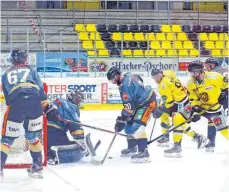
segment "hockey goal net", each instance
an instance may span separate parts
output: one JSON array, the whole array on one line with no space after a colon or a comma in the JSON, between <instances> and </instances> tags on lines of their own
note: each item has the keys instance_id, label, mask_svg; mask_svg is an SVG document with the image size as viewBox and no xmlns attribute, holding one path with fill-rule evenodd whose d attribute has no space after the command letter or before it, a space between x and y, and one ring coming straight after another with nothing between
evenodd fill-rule
<instances>
[{"instance_id":1,"label":"hockey goal net","mask_svg":"<svg viewBox=\"0 0 229 192\"><path fill-rule=\"evenodd\" d=\"M30 153L28 141L26 141L24 128L23 130L20 130L20 136L16 139L15 140L8 155L8 157L5 165L4 168L29 168L32 164L32 159ZM47 163L47 120L44 116L43 121L43 128L41 132L39 132L38 136L42 144L43 148L42 152L43 160L43 165L44 167ZM7 108L5 104L3 95L0 92L0 113L1 119L0 117L1 129L2 129L4 114Z\"/></svg>"}]
</instances>

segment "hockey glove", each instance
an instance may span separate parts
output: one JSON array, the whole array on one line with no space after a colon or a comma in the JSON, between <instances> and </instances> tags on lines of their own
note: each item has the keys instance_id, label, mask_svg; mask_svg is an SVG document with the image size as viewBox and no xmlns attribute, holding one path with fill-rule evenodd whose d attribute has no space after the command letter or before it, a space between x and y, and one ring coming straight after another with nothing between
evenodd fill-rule
<instances>
[{"instance_id":1,"label":"hockey glove","mask_svg":"<svg viewBox=\"0 0 229 192\"><path fill-rule=\"evenodd\" d=\"M167 108L163 105L161 106L160 106L156 109L154 110L153 115L153 116L155 119L160 118L163 113L169 113L170 112L169 108Z\"/></svg>"},{"instance_id":2,"label":"hockey glove","mask_svg":"<svg viewBox=\"0 0 229 192\"><path fill-rule=\"evenodd\" d=\"M201 118L202 117L198 114L196 113L199 113L204 110L202 107L195 105L197 106L193 106L192 109L191 114L192 118L191 116L193 122L196 122L200 120Z\"/></svg>"},{"instance_id":3,"label":"hockey glove","mask_svg":"<svg viewBox=\"0 0 229 192\"><path fill-rule=\"evenodd\" d=\"M225 100L228 100L228 89L223 89L225 90L222 90L220 95L218 99L218 100L220 104L224 104Z\"/></svg>"},{"instance_id":4,"label":"hockey glove","mask_svg":"<svg viewBox=\"0 0 229 192\"><path fill-rule=\"evenodd\" d=\"M126 122L126 117L122 116L118 116L116 120L115 129L116 132L121 132L124 128L127 121Z\"/></svg>"},{"instance_id":5,"label":"hockey glove","mask_svg":"<svg viewBox=\"0 0 229 192\"><path fill-rule=\"evenodd\" d=\"M55 105L51 104L48 104L44 110L44 114L46 114L48 121L58 122L58 120L57 115L58 117L57 111L57 107L56 109Z\"/></svg>"}]
</instances>

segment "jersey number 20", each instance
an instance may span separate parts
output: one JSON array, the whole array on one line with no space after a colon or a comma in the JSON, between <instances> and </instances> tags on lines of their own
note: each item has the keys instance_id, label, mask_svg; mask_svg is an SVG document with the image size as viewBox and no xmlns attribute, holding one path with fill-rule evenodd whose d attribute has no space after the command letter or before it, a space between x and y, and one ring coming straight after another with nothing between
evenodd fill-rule
<instances>
[{"instance_id":1,"label":"jersey number 20","mask_svg":"<svg viewBox=\"0 0 229 192\"><path fill-rule=\"evenodd\" d=\"M26 80L30 72L30 69L19 69L11 71L7 74L7 77L9 84L16 84L20 82L21 83L26 82ZM20 79L19 76L22 76Z\"/></svg>"}]
</instances>

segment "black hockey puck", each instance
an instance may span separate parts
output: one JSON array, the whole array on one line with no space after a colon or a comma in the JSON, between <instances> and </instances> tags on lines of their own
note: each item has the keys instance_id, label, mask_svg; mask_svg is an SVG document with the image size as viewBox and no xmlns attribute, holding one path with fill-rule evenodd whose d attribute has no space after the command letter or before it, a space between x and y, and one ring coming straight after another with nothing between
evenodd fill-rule
<instances>
[{"instance_id":1,"label":"black hockey puck","mask_svg":"<svg viewBox=\"0 0 229 192\"><path fill-rule=\"evenodd\" d=\"M109 156L108 159L113 159L113 157Z\"/></svg>"}]
</instances>

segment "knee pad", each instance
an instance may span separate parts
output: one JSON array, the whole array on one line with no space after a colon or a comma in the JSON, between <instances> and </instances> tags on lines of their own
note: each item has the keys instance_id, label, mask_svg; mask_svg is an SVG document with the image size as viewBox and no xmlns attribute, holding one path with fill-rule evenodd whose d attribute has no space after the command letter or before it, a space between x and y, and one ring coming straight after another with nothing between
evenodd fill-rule
<instances>
[{"instance_id":1,"label":"knee pad","mask_svg":"<svg viewBox=\"0 0 229 192\"><path fill-rule=\"evenodd\" d=\"M9 146L10 147L13 143L16 138L10 137L2 136L1 140L1 144L5 144Z\"/></svg>"},{"instance_id":2,"label":"knee pad","mask_svg":"<svg viewBox=\"0 0 229 192\"><path fill-rule=\"evenodd\" d=\"M173 125L176 126L177 126L185 122L186 121L182 114L178 113L175 113L173 117ZM186 131L187 127L187 124L184 124L184 125L176 129L179 129L177 130L182 129L182 130L185 129Z\"/></svg>"},{"instance_id":3,"label":"knee pad","mask_svg":"<svg viewBox=\"0 0 229 192\"><path fill-rule=\"evenodd\" d=\"M160 116L161 121L161 125L163 128L167 128L165 126L171 126L170 125L170 121L169 117L170 117L168 113L163 113L161 117ZM162 125L166 125L164 126Z\"/></svg>"}]
</instances>

